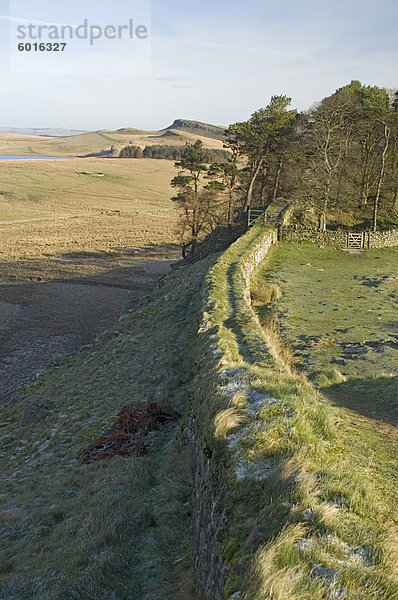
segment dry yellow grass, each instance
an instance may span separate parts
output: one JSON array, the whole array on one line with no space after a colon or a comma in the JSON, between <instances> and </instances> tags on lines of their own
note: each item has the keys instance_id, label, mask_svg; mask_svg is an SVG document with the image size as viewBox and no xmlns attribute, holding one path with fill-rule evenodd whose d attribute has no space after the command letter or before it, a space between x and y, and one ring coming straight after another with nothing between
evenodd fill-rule
<instances>
[{"instance_id":1,"label":"dry yellow grass","mask_svg":"<svg viewBox=\"0 0 398 600\"><path fill-rule=\"evenodd\" d=\"M276 284L270 283L272 284L258 284L252 287L251 292L252 301L256 304L261 305L265 305L280 299L282 295L280 287Z\"/></svg>"},{"instance_id":2,"label":"dry yellow grass","mask_svg":"<svg viewBox=\"0 0 398 600\"><path fill-rule=\"evenodd\" d=\"M60 220L11 225L1 230L2 244L0 254L0 283L41 279L45 280L62 279L89 279L111 284L131 285L133 276L136 286L140 278L145 279L149 271L164 270L159 263L180 255L177 244L176 225L178 214L169 213L149 213L129 215L114 213Z\"/></svg>"},{"instance_id":3,"label":"dry yellow grass","mask_svg":"<svg viewBox=\"0 0 398 600\"><path fill-rule=\"evenodd\" d=\"M131 270L136 270L137 262L163 260L176 255L178 210L170 198L172 193L169 183L175 171L172 161L106 159L69 159L61 161L4 161L0 177L0 279L4 282L38 279L65 279L87 277L119 283L126 284L126 278L131 281ZM135 251L144 248L148 251L139 253ZM94 175L104 173L101 177Z\"/></svg>"},{"instance_id":4,"label":"dry yellow grass","mask_svg":"<svg viewBox=\"0 0 398 600\"><path fill-rule=\"evenodd\" d=\"M177 208L170 198L172 192L169 183L174 171L172 162L148 160L132 161L96 159L69 159L62 161L2 161L0 173L0 287L1 324L6 326L0 345L6 362L1 360L0 377L2 384L0 395L14 392L37 372L47 367L53 354L62 356L82 345L81 324L90 325L92 337L117 320L125 303L133 301L152 290L157 280L167 273L172 260L180 257L176 226L179 216ZM101 314L101 323L96 317L97 312ZM126 288L115 291L114 286Z\"/></svg>"},{"instance_id":5,"label":"dry yellow grass","mask_svg":"<svg viewBox=\"0 0 398 600\"><path fill-rule=\"evenodd\" d=\"M101 211L105 209L132 212L174 211L173 204L170 199L172 192L170 181L175 174L173 161L146 159L134 160L89 158L48 161L2 161L0 177L0 223L16 220L51 218L79 215ZM100 172L104 176L96 176Z\"/></svg>"},{"instance_id":6,"label":"dry yellow grass","mask_svg":"<svg viewBox=\"0 0 398 600\"><path fill-rule=\"evenodd\" d=\"M175 136L162 136L162 132L147 132L131 129L126 129L119 131L109 131L105 130L87 133L66 137L54 137L34 136L15 134L0 134L0 154L12 154L75 157L80 157L95 153L108 152L113 146L116 157L123 146L131 143L138 146L144 147L148 145L161 144L182 145L186 142L192 142L199 138L207 148L223 148L222 141L205 137L192 133L177 131Z\"/></svg>"}]
</instances>

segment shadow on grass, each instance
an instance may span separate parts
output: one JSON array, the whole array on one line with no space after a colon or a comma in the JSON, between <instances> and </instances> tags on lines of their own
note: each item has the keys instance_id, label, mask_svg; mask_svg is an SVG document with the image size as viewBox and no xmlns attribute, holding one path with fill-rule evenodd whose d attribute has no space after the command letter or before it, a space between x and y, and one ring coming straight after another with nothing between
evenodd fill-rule
<instances>
[{"instance_id":1,"label":"shadow on grass","mask_svg":"<svg viewBox=\"0 0 398 600\"><path fill-rule=\"evenodd\" d=\"M119 318L146 301L142 298L152 292L161 278L169 273L173 248L168 244L158 246L152 245L141 255L131 256L120 253L103 253L99 259L99 252L78 252L62 256L31 258L21 261L2 263L0 269L0 402L4 401L30 382L39 373L58 364L67 355L75 354L81 347L91 343L97 336L117 323Z\"/></svg>"},{"instance_id":2,"label":"shadow on grass","mask_svg":"<svg viewBox=\"0 0 398 600\"><path fill-rule=\"evenodd\" d=\"M166 274L171 263L179 259L178 248L176 244L153 244L144 248L114 247L108 252L88 251L78 250L71 252L55 255L24 258L12 261L2 262L0 266L0 284L22 284L34 282L57 282L93 285L101 285L142 291L146 293L153 289L158 279Z\"/></svg>"},{"instance_id":3,"label":"shadow on grass","mask_svg":"<svg viewBox=\"0 0 398 600\"><path fill-rule=\"evenodd\" d=\"M337 383L327 387L322 388L322 392L339 406L348 408L364 416L398 427L398 376L393 377L383 377L371 379L354 379L341 383Z\"/></svg>"}]
</instances>

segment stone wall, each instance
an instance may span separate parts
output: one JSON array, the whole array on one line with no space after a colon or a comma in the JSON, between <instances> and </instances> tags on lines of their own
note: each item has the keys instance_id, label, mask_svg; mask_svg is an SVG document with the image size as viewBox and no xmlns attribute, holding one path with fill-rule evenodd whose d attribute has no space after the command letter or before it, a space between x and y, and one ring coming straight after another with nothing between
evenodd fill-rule
<instances>
[{"instance_id":1,"label":"stone wall","mask_svg":"<svg viewBox=\"0 0 398 600\"><path fill-rule=\"evenodd\" d=\"M343 231L327 231L323 232L315 228L293 227L281 227L279 230L279 241L302 242L307 242L339 248L343 248L347 247L347 233Z\"/></svg>"},{"instance_id":2,"label":"stone wall","mask_svg":"<svg viewBox=\"0 0 398 600\"><path fill-rule=\"evenodd\" d=\"M226 466L232 461L228 456L229 450L219 450L213 436L213 423L214 415L223 405L228 406L229 398L225 391L226 375L231 373L223 367L223 351L220 344L219 329L222 325L214 313L222 299L215 294L214 269L220 268L220 263L227 272L234 265L237 270L236 301L239 305L239 311L249 318L255 318L250 305L250 276L254 269L264 258L273 244L277 243L277 232L268 230L257 236L254 242L244 246L245 236L233 244L209 273L203 288L202 308L198 334L198 370L194 392L195 401L192 428L193 463L194 473L193 522L194 536L194 566L200 597L204 600L222 600L226 597L224 588L230 572L228 562L224 556L222 542L223 534L228 526L228 515L226 499L230 482L235 476ZM253 229L247 235L253 235Z\"/></svg>"},{"instance_id":3,"label":"stone wall","mask_svg":"<svg viewBox=\"0 0 398 600\"><path fill-rule=\"evenodd\" d=\"M378 248L398 246L398 228L393 230L384 231L376 232L365 232L365 248Z\"/></svg>"},{"instance_id":4,"label":"stone wall","mask_svg":"<svg viewBox=\"0 0 398 600\"><path fill-rule=\"evenodd\" d=\"M310 228L289 226L289 227L284 226L279 228L279 240L293 242L307 242L337 248L348 248L348 232L344 231L327 231L323 232L315 228ZM385 231L375 232L364 232L364 241L363 246L365 249L398 246L398 229Z\"/></svg>"}]
</instances>

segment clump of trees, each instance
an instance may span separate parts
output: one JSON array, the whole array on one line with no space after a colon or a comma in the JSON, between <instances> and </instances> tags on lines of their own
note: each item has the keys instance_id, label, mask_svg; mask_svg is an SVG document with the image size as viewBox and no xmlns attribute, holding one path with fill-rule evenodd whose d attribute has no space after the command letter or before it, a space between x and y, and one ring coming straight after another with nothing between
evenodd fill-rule
<instances>
[{"instance_id":1,"label":"clump of trees","mask_svg":"<svg viewBox=\"0 0 398 600\"><path fill-rule=\"evenodd\" d=\"M300 113L290 108L291 99L283 95L273 96L267 106L254 112L248 120L230 125L226 131L224 147L230 152L223 161L210 160L199 140L193 144L186 144L176 162L178 174L171 183L177 191L176 199L184 209L181 227L184 255L194 254L199 239L219 225L230 226L250 208L266 208L274 201L281 198L293 207L296 222L315 225L323 231L328 225L361 228L376 230L379 226L389 227L398 225L398 93L353 81L315 105L308 111Z\"/></svg>"},{"instance_id":2,"label":"clump of trees","mask_svg":"<svg viewBox=\"0 0 398 600\"><path fill-rule=\"evenodd\" d=\"M381 207L385 217L393 218L398 206L397 156L398 130L398 96L389 94L387 90L374 86L364 86L358 81L352 81L349 85L342 87L303 115L303 127L297 142L303 149L301 164L302 175L299 179L296 194L296 204L304 209L310 205L317 213L321 230L326 228L329 214L332 210L362 218L364 226L370 226L376 231Z\"/></svg>"},{"instance_id":3,"label":"clump of trees","mask_svg":"<svg viewBox=\"0 0 398 600\"><path fill-rule=\"evenodd\" d=\"M130 145L125 147L120 151L119 156L121 158L141 158L164 159L168 160L181 161L183 155L184 147L168 145L157 145L147 146L143 149L137 146ZM203 151L206 163L214 163L226 161L229 157L229 153L227 150L215 149L203 149Z\"/></svg>"},{"instance_id":4,"label":"clump of trees","mask_svg":"<svg viewBox=\"0 0 398 600\"><path fill-rule=\"evenodd\" d=\"M119 158L143 158L143 151L141 147L133 145L130 145L123 148L122 149L119 154Z\"/></svg>"}]
</instances>

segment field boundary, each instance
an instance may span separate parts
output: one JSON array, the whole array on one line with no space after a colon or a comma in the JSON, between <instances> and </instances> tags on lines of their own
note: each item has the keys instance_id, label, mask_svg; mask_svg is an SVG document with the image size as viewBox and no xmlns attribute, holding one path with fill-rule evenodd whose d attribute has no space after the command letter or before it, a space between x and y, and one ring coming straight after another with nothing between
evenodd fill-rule
<instances>
[{"instance_id":1,"label":"field boundary","mask_svg":"<svg viewBox=\"0 0 398 600\"><path fill-rule=\"evenodd\" d=\"M300 242L306 242L319 244L329 246L336 248L348 248L353 247L365 249L391 247L398 246L398 229L374 232L368 231L361 232L343 231L339 230L333 231L320 231L319 229L299 226L288 226L284 225L279 227L278 236L279 241ZM354 235L362 236L359 244L353 245L350 238Z\"/></svg>"}]
</instances>

